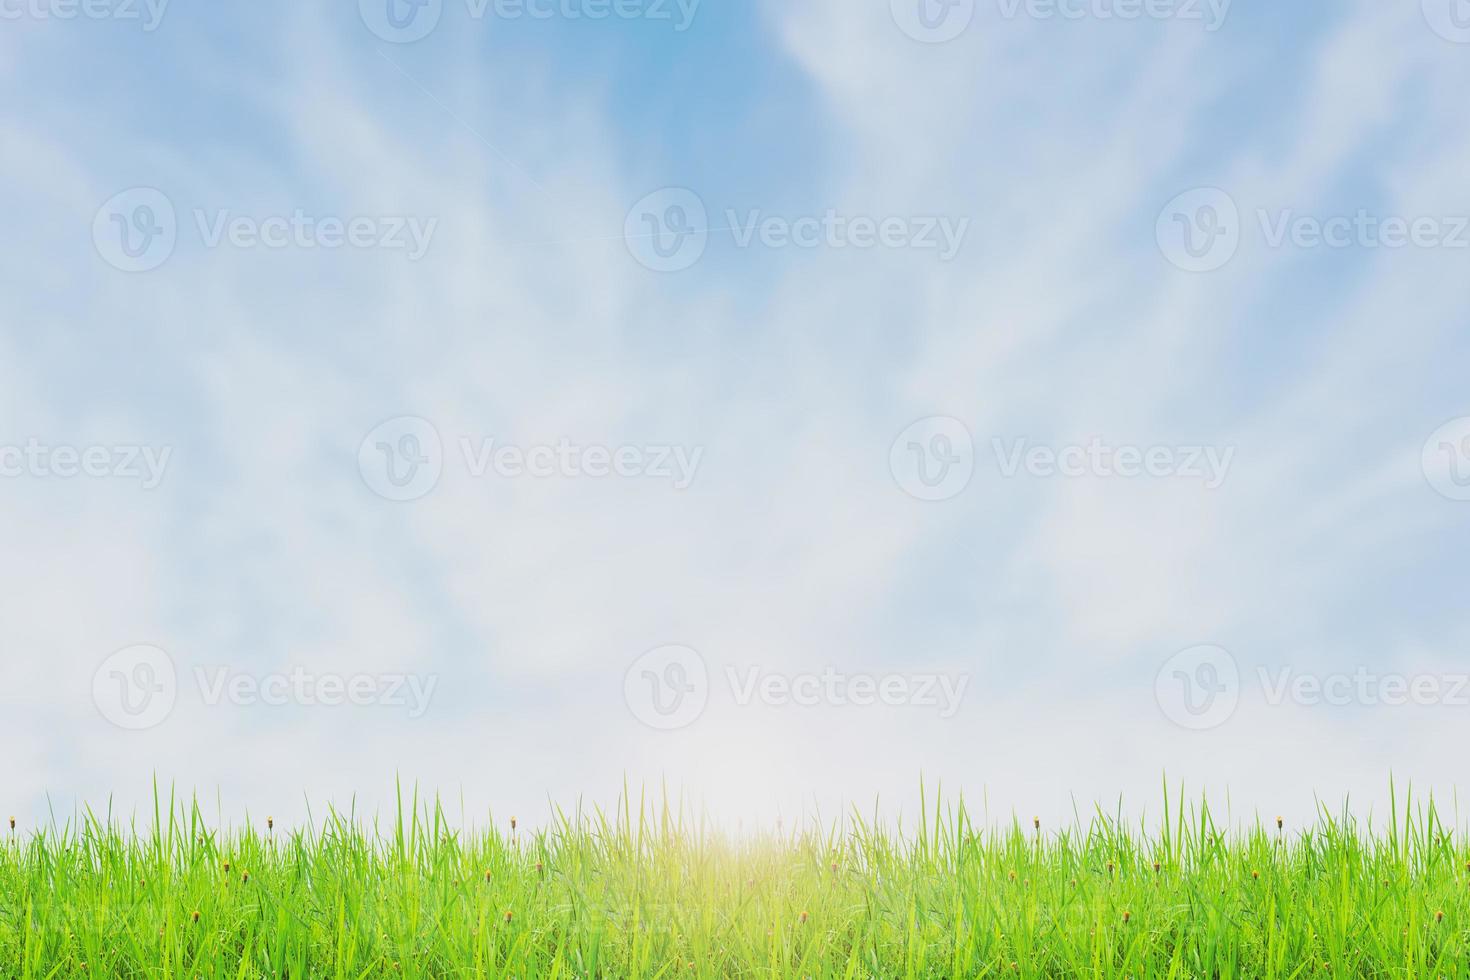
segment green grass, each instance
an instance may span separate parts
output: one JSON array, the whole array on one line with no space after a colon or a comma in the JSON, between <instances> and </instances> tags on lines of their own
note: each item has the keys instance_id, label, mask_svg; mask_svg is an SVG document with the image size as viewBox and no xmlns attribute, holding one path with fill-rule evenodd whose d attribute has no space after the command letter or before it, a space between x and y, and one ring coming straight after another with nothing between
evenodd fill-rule
<instances>
[{"instance_id":1,"label":"green grass","mask_svg":"<svg viewBox=\"0 0 1470 980\"><path fill-rule=\"evenodd\" d=\"M1218 828L1206 804L1172 805L1166 796L1161 815L1147 827L1132 827L1101 813L1063 827L1033 827L1029 819L996 830L974 825L962 802L930 803L910 828L883 828L852 813L839 825L729 838L668 807L624 803L610 813L557 814L546 829L455 831L438 804L402 803L388 826L365 825L334 813L311 827L212 827L196 806L162 801L138 831L88 813L71 826L10 835L0 848L0 977L194 978L531 977L1470 977L1470 851L1464 838L1442 825L1433 803L1404 802L1377 828L1325 810L1311 827L1277 829L1274 819L1234 833Z\"/></svg>"}]
</instances>

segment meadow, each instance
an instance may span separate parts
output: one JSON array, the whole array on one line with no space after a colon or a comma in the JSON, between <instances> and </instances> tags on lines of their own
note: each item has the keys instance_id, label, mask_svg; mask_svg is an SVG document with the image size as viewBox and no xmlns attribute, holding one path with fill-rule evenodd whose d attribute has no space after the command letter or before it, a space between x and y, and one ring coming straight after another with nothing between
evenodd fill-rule
<instances>
[{"instance_id":1,"label":"meadow","mask_svg":"<svg viewBox=\"0 0 1470 980\"><path fill-rule=\"evenodd\" d=\"M1324 807L1312 826L1292 827L1272 818L1227 830L1202 800L1181 804L1166 793L1160 814L1143 826L1097 811L1055 828L1026 816L998 827L976 825L962 800L930 800L908 825L884 826L854 811L833 822L732 836L672 804L627 797L611 811L558 812L534 832L510 817L476 830L448 818L441 803L401 798L396 813L379 822L336 811L299 828L266 818L230 830L210 825L196 802L159 798L146 818L122 822L98 813L31 831L12 825L0 850L0 976L8 978L103 978L640 977L934 977L1470 977L1470 841L1442 821L1433 801L1398 800L1376 825Z\"/></svg>"}]
</instances>

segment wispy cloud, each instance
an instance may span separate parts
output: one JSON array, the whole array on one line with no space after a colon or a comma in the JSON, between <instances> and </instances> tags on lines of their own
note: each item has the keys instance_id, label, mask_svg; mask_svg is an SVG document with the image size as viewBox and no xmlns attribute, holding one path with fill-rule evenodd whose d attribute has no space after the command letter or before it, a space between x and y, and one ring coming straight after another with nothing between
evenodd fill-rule
<instances>
[{"instance_id":1,"label":"wispy cloud","mask_svg":"<svg viewBox=\"0 0 1470 980\"><path fill-rule=\"evenodd\" d=\"M660 90L668 115L631 111L620 87L650 84L623 66L594 88L556 85L589 30L634 64L648 24L517 25L390 45L351 15L172 11L159 32L127 42L152 57L158 77L115 82L186 113L168 126L61 96L0 118L0 171L14 209L0 277L0 444L169 446L168 477L152 492L118 479L0 480L15 520L0 542L0 701L21 720L5 781L22 803L144 794L153 773L286 814L291 799L380 799L396 771L483 805L518 808L665 778L732 814L913 794L920 773L1017 805L1151 793L1162 771L1232 787L1236 803L1311 806L1295 759L1319 758L1321 792L1378 789L1392 768L1441 785L1463 774L1422 754L1455 728L1449 710L1345 712L1265 704L1249 689L1228 725L1182 736L1155 704L1155 671L1177 649L1222 643L1251 678L1258 664L1362 663L1432 671L1458 643L1451 557L1464 544L1460 507L1433 492L1420 470L1423 441L1463 405L1463 254L1450 249L1307 249L1269 244L1259 214L1470 214L1461 176L1466 138L1447 122L1470 65L1413 10L1355 3L1318 18L1232 10L1216 32L1191 23L1044 21L984 8L953 41L927 45L903 33L887 6L817 1L752 10L762 60L709 65L699 31L658 37L658 55L684 72L744 71L754 87L808 101L821 126L785 137L808 151L807 173L765 173L769 121L729 114L719 142L752 172L745 185L691 159L688 115L721 112ZM673 733L647 729L625 703L625 672L644 652L670 643L698 650L717 681L753 664L781 678L836 672L966 679L963 708L949 718L893 706L742 704L717 686L697 723ZM227 665L252 677L288 670L436 678L432 707L419 719L365 707L203 703L193 670ZM724 218L754 209L783 221L931 216L970 222L952 262L915 248L741 245ZM1047 448L1199 446L1231 455L1217 487L1181 478L1004 473L996 442ZM92 704L93 673L111 652L141 642L167 649L185 683L163 726L121 734ZM474 450L564 446L697 451L688 481L475 469ZM690 269L651 273L622 238L632 204L665 186L691 187L710 212L709 248ZM958 419L972 436L974 475L950 500L916 501L890 472L894 438L930 415ZM1155 228L1168 201L1197 186L1224 191L1239 212L1239 247L1218 270L1186 273L1161 252ZM102 202L140 185L167 196L179 241L154 271L118 272L90 236ZM441 473L415 500L386 501L358 471L367 434L404 415L432 426ZM270 220L340 221L434 223L422 251L259 243ZM26 23L3 61L36 92L63 74L55 52L100 52L115 24ZM207 234L244 218L257 237ZM1276 35L1291 38L1291 58L1263 54ZM517 30L513 58L485 54Z\"/></svg>"}]
</instances>

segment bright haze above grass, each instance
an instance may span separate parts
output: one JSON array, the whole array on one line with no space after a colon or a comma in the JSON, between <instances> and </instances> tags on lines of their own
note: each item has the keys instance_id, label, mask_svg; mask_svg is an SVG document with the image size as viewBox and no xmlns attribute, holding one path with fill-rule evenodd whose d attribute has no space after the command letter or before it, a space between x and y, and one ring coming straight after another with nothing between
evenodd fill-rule
<instances>
[{"instance_id":1,"label":"bright haze above grass","mask_svg":"<svg viewBox=\"0 0 1470 980\"><path fill-rule=\"evenodd\" d=\"M920 775L991 810L1065 816L1096 801L1149 805L1164 772L1247 813L1310 815L1314 798L1379 800L1392 773L1424 792L1465 782L1467 627L1462 607L1470 506L1426 480L1424 453L1446 421L1469 416L1466 262L1469 55L1444 4L1175 5L1202 15L1121 20L1099 5L982 2L952 40L926 44L904 4L878 0L630 4L647 16L591 18L569 0L543 18L444 0L434 30L409 44L368 25L384 11L357 2L139 5L140 20L56 16L63 3L2 7L0 84L0 445L168 449L160 479L65 477L31 464L0 480L0 806L36 820L112 796L125 813L158 777L241 815L390 799L395 775L479 812L545 814L547 801L612 800L625 781L681 789L732 821L915 799ZM176 672L172 711L142 731L119 728L98 703L113 653L142 643L166 651ZM410 501L386 500L363 461L416 444L368 434L402 416L427 420L442 441L438 484ZM692 192L706 211L707 247L689 267L662 273L634 206L669 187ZM568 446L668 452L672 475L521 474L494 450ZM174 251L155 269L126 273L108 236L141 228L103 206L133 188L154 188L177 213ZM902 473L909 451L964 448L900 434L930 417L957 420L973 446L971 479L932 501ZM1238 672L1230 716L1183 727L1160 703L1161 686L1223 680L1178 653L1207 644L1226 650ZM301 216L377 222L366 247L261 246L227 228ZM1077 461L1093 446L1174 452L1162 476L1048 469L1032 448ZM1181 213L1201 236L1223 219L1239 238L1229 261L1200 272L1167 235ZM649 725L641 684L701 687L683 727ZM370 705L323 705L292 677L373 680ZM1438 241L1388 247L1370 219L1433 220ZM674 672L690 662L638 659L669 644L697 651L708 680ZM423 252L380 247L391 218L424 232ZM1430 698L1383 698L1383 678L1435 682ZM897 218L897 243L861 247L859 224ZM1199 187L1238 214L1170 206ZM1347 230L1347 245L1313 244L1312 223ZM949 229L956 249L910 247Z\"/></svg>"}]
</instances>

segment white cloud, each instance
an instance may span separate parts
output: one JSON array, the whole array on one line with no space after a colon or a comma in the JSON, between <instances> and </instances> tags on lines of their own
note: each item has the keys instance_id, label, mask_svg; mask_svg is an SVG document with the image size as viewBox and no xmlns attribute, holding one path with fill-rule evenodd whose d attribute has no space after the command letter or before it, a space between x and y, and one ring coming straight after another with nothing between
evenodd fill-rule
<instances>
[{"instance_id":1,"label":"white cloud","mask_svg":"<svg viewBox=\"0 0 1470 980\"><path fill-rule=\"evenodd\" d=\"M1339 274L1305 318L1260 318L1305 258L1248 246L1218 275L1180 275L1153 250L1153 216L1183 182L1227 185L1242 203L1314 207L1392 135L1417 147L1384 170L1395 208L1459 207L1461 144L1414 95L1464 78L1404 14L1358 4L1307 50L1301 90L1282 93L1276 130L1231 120L1237 136L1203 172L1193 145L1222 129L1217 113L1240 78L1229 37L1170 27L1093 33L1028 23L986 24L952 45L931 49L899 36L881 3L855 11L835 0L769 10L771 32L821 93L839 164L814 178L815 210L948 212L973 218L972 239L951 266L913 255L815 254L777 270L760 325L736 314L741 283L717 259L672 285L634 264L614 236L645 181L621 172L617 129L595 92L566 92L452 44L430 73L400 51L341 45L316 13L300 10L279 32L288 52L278 77L207 80L251 105L281 142L195 173L182 156L138 138L105 166L25 122L7 125L0 170L29 196L35 281L92 256L85 223L128 166L158 167L179 209L319 207L440 219L426 258L181 249L159 273L125 279L100 266L73 273L76 329L35 340L13 319L0 334L0 380L14 396L6 431L165 437L178 448L166 490L147 498L123 488L2 487L28 516L0 549L5 616L3 680L27 722L11 786L36 810L46 788L61 797L139 799L153 773L223 795L227 809L298 813L301 799L383 801L394 774L530 819L546 798L607 800L623 783L668 779L732 816L912 798L920 775L1056 820L1077 799L1153 798L1161 773L1233 791L1236 804L1310 812L1299 760L1318 759L1317 789L1376 793L1391 768L1439 785L1459 770L1421 762L1454 721L1442 710L1348 724L1340 714L1246 706L1221 732L1181 739L1151 703L1154 662L1194 642L1229 641L1249 664L1341 639L1330 612L1354 601L1385 553L1409 564L1449 512L1424 513L1417 445L1444 418L1415 409L1417 365L1433 359L1465 304L1442 286L1457 257L1386 258L1355 277ZM623 669L646 648L692 644L716 664L942 670L974 674L973 697L954 721L895 711L741 709L719 700L694 729L669 736L642 729L621 702ZM442 678L434 709L419 723L379 712L206 709L189 694L164 728L124 738L91 711L90 671L110 651L138 641L166 645L181 663L434 673ZM991 436L1237 445L1225 487L1098 480L1002 482L987 468L962 500L923 507L895 489L886 462L893 435L928 413L966 418L984 454ZM697 481L680 494L657 482L470 479L459 456L458 441L678 444L705 450ZM429 498L402 506L377 499L355 473L358 440L386 417L428 417L446 440L446 474ZM100 373L95 332L130 330L161 389L122 391L132 410L104 411L108 388L76 393ZM1393 655L1416 659L1426 627L1406 623ZM75 762L44 753L52 731Z\"/></svg>"}]
</instances>

